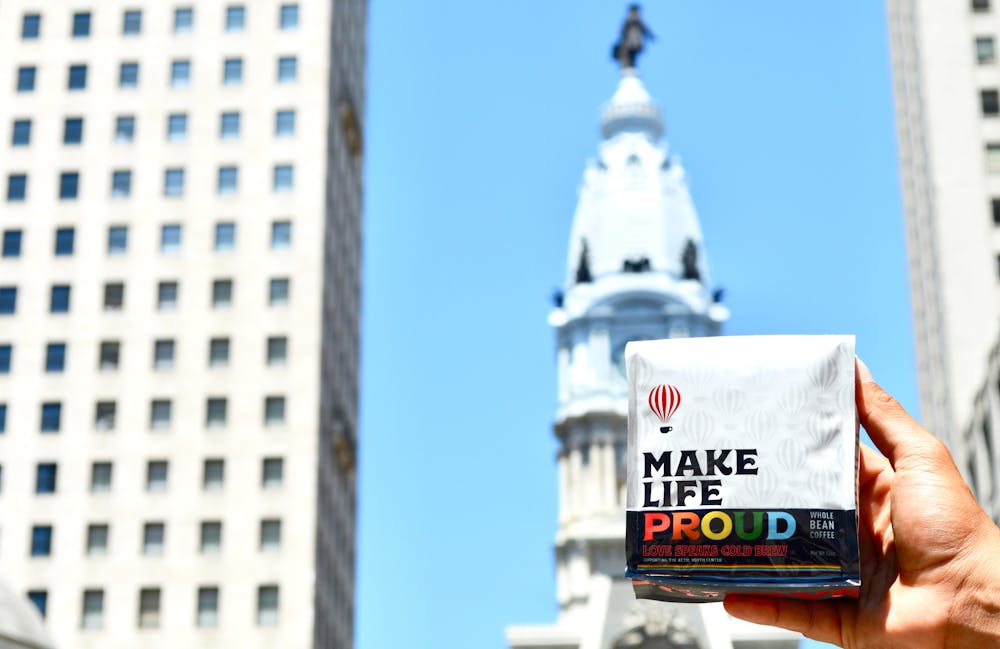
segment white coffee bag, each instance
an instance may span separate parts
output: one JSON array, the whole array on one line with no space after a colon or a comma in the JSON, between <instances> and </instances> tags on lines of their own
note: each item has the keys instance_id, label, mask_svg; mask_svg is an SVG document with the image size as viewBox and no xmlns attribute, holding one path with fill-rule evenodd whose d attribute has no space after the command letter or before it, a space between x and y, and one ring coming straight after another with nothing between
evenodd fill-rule
<instances>
[{"instance_id":1,"label":"white coffee bag","mask_svg":"<svg viewBox=\"0 0 1000 649\"><path fill-rule=\"evenodd\" d=\"M853 336L735 336L632 342L625 349L629 387L627 498L627 568L638 596L676 601L708 601L722 598L726 592L778 593L802 597L856 596L860 585L856 509L858 441L856 409Z\"/></svg>"}]
</instances>

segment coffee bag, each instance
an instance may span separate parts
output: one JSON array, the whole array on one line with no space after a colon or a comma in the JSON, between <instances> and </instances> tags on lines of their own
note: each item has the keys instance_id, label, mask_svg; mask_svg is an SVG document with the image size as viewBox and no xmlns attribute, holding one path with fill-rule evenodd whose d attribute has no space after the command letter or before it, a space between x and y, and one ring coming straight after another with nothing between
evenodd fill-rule
<instances>
[{"instance_id":1,"label":"coffee bag","mask_svg":"<svg viewBox=\"0 0 1000 649\"><path fill-rule=\"evenodd\" d=\"M733 336L633 342L625 348L629 390L626 546L628 573L638 597L676 601L713 601L730 592L768 593L807 598L857 596L860 586L857 516L858 429L855 403L854 336Z\"/></svg>"}]
</instances>

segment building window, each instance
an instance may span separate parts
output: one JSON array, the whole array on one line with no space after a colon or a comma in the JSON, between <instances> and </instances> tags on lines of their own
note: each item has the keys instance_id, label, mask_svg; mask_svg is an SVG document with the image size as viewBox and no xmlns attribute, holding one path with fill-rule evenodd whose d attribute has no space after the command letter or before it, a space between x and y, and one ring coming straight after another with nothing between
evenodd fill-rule
<instances>
[{"instance_id":1,"label":"building window","mask_svg":"<svg viewBox=\"0 0 1000 649\"><path fill-rule=\"evenodd\" d=\"M7 403L0 403L0 433L6 433L6 427ZM0 465L0 477L2 477L2 465Z\"/></svg>"},{"instance_id":2,"label":"building window","mask_svg":"<svg viewBox=\"0 0 1000 649\"><path fill-rule=\"evenodd\" d=\"M164 492L167 490L168 476L168 462L164 460L155 460L147 462L146 483L146 490L149 492Z\"/></svg>"},{"instance_id":3,"label":"building window","mask_svg":"<svg viewBox=\"0 0 1000 649\"><path fill-rule=\"evenodd\" d=\"M262 470L261 485L263 490L268 490L281 489L283 482L283 458L264 458L262 462Z\"/></svg>"},{"instance_id":4,"label":"building window","mask_svg":"<svg viewBox=\"0 0 1000 649\"><path fill-rule=\"evenodd\" d=\"M134 116L117 116L115 124L115 141L121 143L134 141L135 125L135 120Z\"/></svg>"},{"instance_id":5,"label":"building window","mask_svg":"<svg viewBox=\"0 0 1000 649\"><path fill-rule=\"evenodd\" d=\"M263 552L273 552L280 549L281 541L281 523L280 519L263 519L260 524L260 530L259 549Z\"/></svg>"},{"instance_id":6,"label":"building window","mask_svg":"<svg viewBox=\"0 0 1000 649\"><path fill-rule=\"evenodd\" d=\"M20 201L24 201L26 197L27 179L27 174L10 174L8 177L7 200L11 202Z\"/></svg>"},{"instance_id":7,"label":"building window","mask_svg":"<svg viewBox=\"0 0 1000 649\"><path fill-rule=\"evenodd\" d=\"M106 556L108 547L109 527L107 524L91 524L87 526L86 541L86 554L89 556Z\"/></svg>"},{"instance_id":8,"label":"building window","mask_svg":"<svg viewBox=\"0 0 1000 649\"><path fill-rule=\"evenodd\" d=\"M46 615L47 603L47 591L43 590L32 590L27 592L27 597L31 603L35 606L40 616L44 619Z\"/></svg>"},{"instance_id":9,"label":"building window","mask_svg":"<svg viewBox=\"0 0 1000 649\"><path fill-rule=\"evenodd\" d=\"M54 253L57 256L68 256L72 255L74 251L75 233L75 229L71 227L65 227L63 228L57 228L55 232Z\"/></svg>"},{"instance_id":10,"label":"building window","mask_svg":"<svg viewBox=\"0 0 1000 649\"><path fill-rule=\"evenodd\" d=\"M93 462L91 469L90 491L94 493L102 493L111 491L112 481L112 464L109 462Z\"/></svg>"},{"instance_id":11,"label":"building window","mask_svg":"<svg viewBox=\"0 0 1000 649\"><path fill-rule=\"evenodd\" d=\"M210 627L216 627L218 623L218 611L219 589L216 587L201 587L198 589L197 602L197 626L205 628Z\"/></svg>"},{"instance_id":12,"label":"building window","mask_svg":"<svg viewBox=\"0 0 1000 649\"><path fill-rule=\"evenodd\" d=\"M235 248L236 226L233 222L221 222L216 224L215 229L215 242L214 247L216 251L230 251Z\"/></svg>"},{"instance_id":13,"label":"building window","mask_svg":"<svg viewBox=\"0 0 1000 649\"><path fill-rule=\"evenodd\" d=\"M226 13L225 26L227 32L243 31L245 27L245 9L243 5L231 5L226 8Z\"/></svg>"},{"instance_id":14,"label":"building window","mask_svg":"<svg viewBox=\"0 0 1000 649\"><path fill-rule=\"evenodd\" d=\"M218 521L203 521L200 526L200 541L199 545L201 554L217 554L221 551L222 535L222 524Z\"/></svg>"},{"instance_id":15,"label":"building window","mask_svg":"<svg viewBox=\"0 0 1000 649\"><path fill-rule=\"evenodd\" d=\"M181 141L187 138L187 122L188 124L187 114L183 113L168 114L167 127L167 139L170 141Z\"/></svg>"},{"instance_id":16,"label":"building window","mask_svg":"<svg viewBox=\"0 0 1000 649\"><path fill-rule=\"evenodd\" d=\"M21 253L22 237L22 231L19 229L10 229L3 232L2 248L0 248L0 256L4 257L13 258L20 257Z\"/></svg>"},{"instance_id":17,"label":"building window","mask_svg":"<svg viewBox=\"0 0 1000 649\"><path fill-rule=\"evenodd\" d=\"M50 313L67 313L70 308L70 286L66 285L52 285L50 293Z\"/></svg>"},{"instance_id":18,"label":"building window","mask_svg":"<svg viewBox=\"0 0 1000 649\"><path fill-rule=\"evenodd\" d=\"M278 192L290 192L293 188L293 165L276 165L273 170L273 191Z\"/></svg>"},{"instance_id":19,"label":"building window","mask_svg":"<svg viewBox=\"0 0 1000 649\"><path fill-rule=\"evenodd\" d=\"M154 369L160 371L173 369L174 365L175 347L175 342L171 339L163 339L154 341L154 354L153 365Z\"/></svg>"},{"instance_id":20,"label":"building window","mask_svg":"<svg viewBox=\"0 0 1000 649\"><path fill-rule=\"evenodd\" d=\"M13 123L11 143L14 147L30 145L31 127L31 119L23 119L21 120L15 120Z\"/></svg>"},{"instance_id":21,"label":"building window","mask_svg":"<svg viewBox=\"0 0 1000 649\"><path fill-rule=\"evenodd\" d=\"M66 343L50 343L46 345L45 372L63 372L65 368Z\"/></svg>"},{"instance_id":22,"label":"building window","mask_svg":"<svg viewBox=\"0 0 1000 649\"><path fill-rule=\"evenodd\" d=\"M59 200L74 200L78 198L79 186L79 172L63 172L60 174L59 189Z\"/></svg>"},{"instance_id":23,"label":"building window","mask_svg":"<svg viewBox=\"0 0 1000 649\"><path fill-rule=\"evenodd\" d=\"M209 367L224 367L228 366L229 360L229 338L211 338L209 346Z\"/></svg>"},{"instance_id":24,"label":"building window","mask_svg":"<svg viewBox=\"0 0 1000 649\"><path fill-rule=\"evenodd\" d=\"M975 46L977 62L980 64L987 64L995 61L995 39L991 36L981 36L975 38Z\"/></svg>"},{"instance_id":25,"label":"building window","mask_svg":"<svg viewBox=\"0 0 1000 649\"><path fill-rule=\"evenodd\" d=\"M138 628L159 628L160 622L160 588L144 588L140 590L139 599L139 605Z\"/></svg>"},{"instance_id":26,"label":"building window","mask_svg":"<svg viewBox=\"0 0 1000 649\"><path fill-rule=\"evenodd\" d=\"M981 108L983 116L995 116L1000 114L1000 92L995 89L986 89L980 91L981 99Z\"/></svg>"},{"instance_id":27,"label":"building window","mask_svg":"<svg viewBox=\"0 0 1000 649\"><path fill-rule=\"evenodd\" d=\"M186 87L190 85L190 61L186 59L184 60L176 60L171 63L171 87L177 88Z\"/></svg>"},{"instance_id":28,"label":"building window","mask_svg":"<svg viewBox=\"0 0 1000 649\"><path fill-rule=\"evenodd\" d=\"M206 427L211 428L225 427L227 420L227 399L218 397L207 398L206 405Z\"/></svg>"},{"instance_id":29,"label":"building window","mask_svg":"<svg viewBox=\"0 0 1000 649\"><path fill-rule=\"evenodd\" d=\"M271 228L271 249L285 249L291 246L292 225L290 221L273 221Z\"/></svg>"},{"instance_id":30,"label":"building window","mask_svg":"<svg viewBox=\"0 0 1000 649\"><path fill-rule=\"evenodd\" d=\"M294 136L295 130L295 110L278 110L275 114L275 137L290 137Z\"/></svg>"},{"instance_id":31,"label":"building window","mask_svg":"<svg viewBox=\"0 0 1000 649\"><path fill-rule=\"evenodd\" d=\"M265 398L264 418L266 426L279 426L285 424L285 398L281 396L269 396Z\"/></svg>"},{"instance_id":32,"label":"building window","mask_svg":"<svg viewBox=\"0 0 1000 649\"><path fill-rule=\"evenodd\" d=\"M124 297L124 284L120 282L112 282L104 284L103 309L106 311L117 311L123 309Z\"/></svg>"},{"instance_id":33,"label":"building window","mask_svg":"<svg viewBox=\"0 0 1000 649\"><path fill-rule=\"evenodd\" d=\"M972 0L971 4L973 11L978 12L985 12L990 10L990 0Z\"/></svg>"},{"instance_id":34,"label":"building window","mask_svg":"<svg viewBox=\"0 0 1000 649\"><path fill-rule=\"evenodd\" d=\"M161 311L169 310L173 310L177 308L178 296L178 283L175 281L159 282L157 292L157 309Z\"/></svg>"},{"instance_id":35,"label":"building window","mask_svg":"<svg viewBox=\"0 0 1000 649\"><path fill-rule=\"evenodd\" d=\"M24 40L31 40L40 38L41 15L36 13L28 13L23 15L22 20L21 38Z\"/></svg>"},{"instance_id":36,"label":"building window","mask_svg":"<svg viewBox=\"0 0 1000 649\"><path fill-rule=\"evenodd\" d=\"M11 370L12 348L12 344L0 344L0 374L9 374Z\"/></svg>"},{"instance_id":37,"label":"building window","mask_svg":"<svg viewBox=\"0 0 1000 649\"><path fill-rule=\"evenodd\" d=\"M297 58L293 56L279 57L277 67L277 81L280 83L290 83L297 80Z\"/></svg>"},{"instance_id":38,"label":"building window","mask_svg":"<svg viewBox=\"0 0 1000 649\"><path fill-rule=\"evenodd\" d=\"M988 143L986 146L987 170L990 173L1000 173L1000 143Z\"/></svg>"},{"instance_id":39,"label":"building window","mask_svg":"<svg viewBox=\"0 0 1000 649\"><path fill-rule=\"evenodd\" d=\"M46 402L41 405L41 411L40 432L59 432L61 425L61 402Z\"/></svg>"},{"instance_id":40,"label":"building window","mask_svg":"<svg viewBox=\"0 0 1000 649\"><path fill-rule=\"evenodd\" d=\"M143 525L143 554L149 556L158 556L163 555L165 534L165 525L161 522L150 522Z\"/></svg>"},{"instance_id":41,"label":"building window","mask_svg":"<svg viewBox=\"0 0 1000 649\"><path fill-rule=\"evenodd\" d=\"M177 254L180 250L181 246L182 232L180 224L169 224L161 226L161 236L160 249L163 254Z\"/></svg>"},{"instance_id":42,"label":"building window","mask_svg":"<svg viewBox=\"0 0 1000 649\"><path fill-rule=\"evenodd\" d=\"M223 85L236 85L242 83L243 71L243 62L241 58L228 58L224 60L223 75Z\"/></svg>"},{"instance_id":43,"label":"building window","mask_svg":"<svg viewBox=\"0 0 1000 649\"><path fill-rule=\"evenodd\" d=\"M297 29L299 24L299 7L297 3L287 3L280 6L279 19L279 25L281 30L290 30Z\"/></svg>"},{"instance_id":44,"label":"building window","mask_svg":"<svg viewBox=\"0 0 1000 649\"><path fill-rule=\"evenodd\" d=\"M236 193L238 186L238 171L236 166L224 166L219 168L218 175L217 189L218 193L226 195Z\"/></svg>"},{"instance_id":45,"label":"building window","mask_svg":"<svg viewBox=\"0 0 1000 649\"><path fill-rule=\"evenodd\" d=\"M131 188L131 179L132 181L131 171L127 170L117 170L112 172L112 188L111 193L113 198L126 198L130 196Z\"/></svg>"},{"instance_id":46,"label":"building window","mask_svg":"<svg viewBox=\"0 0 1000 649\"><path fill-rule=\"evenodd\" d=\"M272 278L269 282L269 295L268 299L269 305L273 307L278 306L285 306L289 303L290 285L290 280L287 278Z\"/></svg>"},{"instance_id":47,"label":"building window","mask_svg":"<svg viewBox=\"0 0 1000 649\"><path fill-rule=\"evenodd\" d=\"M184 168L172 168L165 170L164 183L164 195L168 197L178 197L183 195L184 189Z\"/></svg>"},{"instance_id":48,"label":"building window","mask_svg":"<svg viewBox=\"0 0 1000 649\"><path fill-rule=\"evenodd\" d=\"M84 629L100 629L103 625L103 612L104 594L103 590L85 590L83 594L81 627Z\"/></svg>"},{"instance_id":49,"label":"building window","mask_svg":"<svg viewBox=\"0 0 1000 649\"><path fill-rule=\"evenodd\" d=\"M260 626L275 626L278 622L279 598L279 590L277 585L263 585L258 587L257 602L257 624Z\"/></svg>"},{"instance_id":50,"label":"building window","mask_svg":"<svg viewBox=\"0 0 1000 649\"><path fill-rule=\"evenodd\" d=\"M114 430L116 419L116 401L98 401L95 407L95 428L100 431L109 431Z\"/></svg>"},{"instance_id":51,"label":"building window","mask_svg":"<svg viewBox=\"0 0 1000 649\"><path fill-rule=\"evenodd\" d=\"M141 33L141 24L142 14L141 10L126 10L123 14L123 20L122 35L137 35Z\"/></svg>"},{"instance_id":52,"label":"building window","mask_svg":"<svg viewBox=\"0 0 1000 649\"><path fill-rule=\"evenodd\" d=\"M220 139L229 139L238 138L240 134L240 112L222 112L220 118Z\"/></svg>"},{"instance_id":53,"label":"building window","mask_svg":"<svg viewBox=\"0 0 1000 649\"><path fill-rule=\"evenodd\" d=\"M155 399L151 401L150 418L150 423L151 429L158 430L169 429L171 421L171 401L166 399Z\"/></svg>"},{"instance_id":54,"label":"building window","mask_svg":"<svg viewBox=\"0 0 1000 649\"><path fill-rule=\"evenodd\" d=\"M212 286L212 307L216 309L223 308L228 308L232 306L232 302L233 284L232 280L225 279L223 280L214 280Z\"/></svg>"},{"instance_id":55,"label":"building window","mask_svg":"<svg viewBox=\"0 0 1000 649\"><path fill-rule=\"evenodd\" d=\"M128 230L127 226L109 226L108 231L107 251L109 255L114 255L125 254L127 251L127 238Z\"/></svg>"},{"instance_id":56,"label":"building window","mask_svg":"<svg viewBox=\"0 0 1000 649\"><path fill-rule=\"evenodd\" d=\"M49 525L36 525L32 527L31 538L30 556L36 557L47 556L51 555L52 527Z\"/></svg>"},{"instance_id":57,"label":"building window","mask_svg":"<svg viewBox=\"0 0 1000 649\"><path fill-rule=\"evenodd\" d=\"M72 21L72 37L77 38L82 38L89 37L90 33L91 14L88 12L77 12L73 14Z\"/></svg>"},{"instance_id":58,"label":"building window","mask_svg":"<svg viewBox=\"0 0 1000 649\"><path fill-rule=\"evenodd\" d=\"M117 370L119 365L120 347L120 343L116 341L101 341L99 351L99 370L104 371Z\"/></svg>"},{"instance_id":59,"label":"building window","mask_svg":"<svg viewBox=\"0 0 1000 649\"><path fill-rule=\"evenodd\" d=\"M16 311L17 288L9 286L0 286L0 315L13 315Z\"/></svg>"},{"instance_id":60,"label":"building window","mask_svg":"<svg viewBox=\"0 0 1000 649\"><path fill-rule=\"evenodd\" d=\"M39 463L36 467L36 479L35 494L51 494L56 492L57 467L56 463Z\"/></svg>"},{"instance_id":61,"label":"building window","mask_svg":"<svg viewBox=\"0 0 1000 649\"><path fill-rule=\"evenodd\" d=\"M174 16L174 33L190 33L193 29L193 9L188 7L175 9Z\"/></svg>"},{"instance_id":62,"label":"building window","mask_svg":"<svg viewBox=\"0 0 1000 649\"><path fill-rule=\"evenodd\" d=\"M36 70L35 66L20 66L17 71L17 83L16 88L17 92L30 92L34 91L35 87Z\"/></svg>"},{"instance_id":63,"label":"building window","mask_svg":"<svg viewBox=\"0 0 1000 649\"><path fill-rule=\"evenodd\" d=\"M119 88L130 89L138 88L139 68L138 62L126 62L120 64L119 81Z\"/></svg>"},{"instance_id":64,"label":"building window","mask_svg":"<svg viewBox=\"0 0 1000 649\"><path fill-rule=\"evenodd\" d=\"M224 460L220 459L206 459L203 465L203 491L219 491L223 489L225 468Z\"/></svg>"},{"instance_id":65,"label":"building window","mask_svg":"<svg viewBox=\"0 0 1000 649\"><path fill-rule=\"evenodd\" d=\"M267 338L266 349L267 366L277 366L284 365L287 360L287 337L283 336L272 336Z\"/></svg>"},{"instance_id":66,"label":"building window","mask_svg":"<svg viewBox=\"0 0 1000 649\"><path fill-rule=\"evenodd\" d=\"M66 118L64 124L63 143L67 145L82 144L83 128L83 118Z\"/></svg>"},{"instance_id":67,"label":"building window","mask_svg":"<svg viewBox=\"0 0 1000 649\"><path fill-rule=\"evenodd\" d=\"M87 74L87 66L84 64L69 65L67 81L67 88L70 90L83 90L86 88Z\"/></svg>"}]
</instances>

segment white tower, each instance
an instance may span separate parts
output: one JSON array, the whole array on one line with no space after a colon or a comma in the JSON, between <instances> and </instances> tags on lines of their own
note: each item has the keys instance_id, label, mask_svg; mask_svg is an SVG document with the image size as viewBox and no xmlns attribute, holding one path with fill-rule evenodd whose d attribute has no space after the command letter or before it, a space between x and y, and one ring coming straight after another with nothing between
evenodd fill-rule
<instances>
[{"instance_id":1,"label":"white tower","mask_svg":"<svg viewBox=\"0 0 1000 649\"><path fill-rule=\"evenodd\" d=\"M625 579L625 450L627 409L623 354L627 340L718 335L730 312L713 298L700 227L682 167L662 140L663 119L633 67L625 67L616 92L601 114L602 139L597 159L587 163L571 233L564 292L548 321L556 329L558 350L558 407L554 428L559 441L559 518L555 544L559 619L553 626L509 627L506 635L511 648L609 649L623 647L680 647L687 648L796 647L799 637L779 630L748 625L728 617L720 605L672 604L635 600L630 582Z\"/></svg>"}]
</instances>

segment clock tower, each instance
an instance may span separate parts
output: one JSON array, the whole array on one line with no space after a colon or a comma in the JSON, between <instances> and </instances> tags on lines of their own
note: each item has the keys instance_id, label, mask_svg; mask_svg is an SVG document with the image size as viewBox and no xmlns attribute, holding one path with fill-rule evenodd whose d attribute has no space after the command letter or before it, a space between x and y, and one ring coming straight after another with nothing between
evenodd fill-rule
<instances>
[{"instance_id":1,"label":"clock tower","mask_svg":"<svg viewBox=\"0 0 1000 649\"><path fill-rule=\"evenodd\" d=\"M702 233L681 163L662 138L664 126L660 109L649 95L631 59L624 56L618 87L601 112L601 139L596 158L586 165L570 235L564 285L548 318L557 338L558 398L554 430L560 444L558 455L559 503L555 555L559 619L555 625L508 627L506 637L511 648L614 649L622 647L730 649L770 647L788 649L797 646L799 636L730 619L720 605L669 604L634 599L630 582L625 579L625 460L627 397L623 352L629 340L719 335L730 312L718 301L722 292L713 291Z\"/></svg>"}]
</instances>

